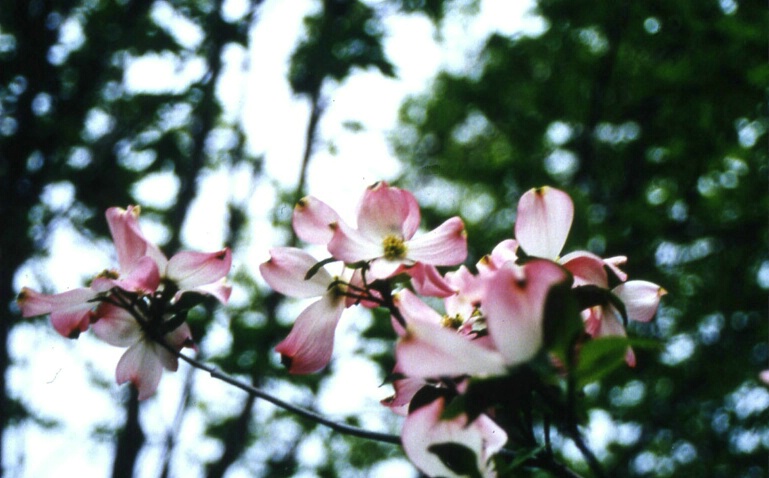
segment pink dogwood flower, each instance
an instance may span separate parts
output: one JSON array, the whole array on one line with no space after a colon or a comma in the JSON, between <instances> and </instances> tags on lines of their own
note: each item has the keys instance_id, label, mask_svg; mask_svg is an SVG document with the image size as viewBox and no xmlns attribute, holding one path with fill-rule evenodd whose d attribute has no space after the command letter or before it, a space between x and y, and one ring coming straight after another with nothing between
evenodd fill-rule
<instances>
[{"instance_id":1,"label":"pink dogwood flower","mask_svg":"<svg viewBox=\"0 0 769 478\"><path fill-rule=\"evenodd\" d=\"M370 261L370 273L376 280L389 277L396 273L401 266L411 266L418 262L438 266L446 266L460 264L467 257L467 247L464 225L460 218L453 217L428 233L415 237L421 218L419 207L414 197L410 192L389 186L386 182L378 182L367 189L359 205L357 217L357 229L349 226L341 220L332 224L333 236L328 245L329 252L335 257L349 264L365 261Z\"/></svg>"},{"instance_id":2,"label":"pink dogwood flower","mask_svg":"<svg viewBox=\"0 0 769 478\"><path fill-rule=\"evenodd\" d=\"M634 280L623 283L612 289L612 293L624 303L628 319L641 322L648 322L654 317L660 302L661 297L667 293L665 289L653 283L639 280ZM603 306L595 306L582 312L587 333L593 337L614 336L626 336L626 332L622 322L621 314L614 305L608 304ZM632 367L636 364L635 353L629 348L625 361Z\"/></svg>"},{"instance_id":3,"label":"pink dogwood flower","mask_svg":"<svg viewBox=\"0 0 769 478\"><path fill-rule=\"evenodd\" d=\"M453 448L445 448L456 444L472 451L476 459L474 465L478 475L487 478L496 476L491 457L500 451L507 441L507 433L486 415L482 414L470 423L466 414L462 414L450 419L441 419L445 406L445 399L441 397L411 412L404 421L401 438L404 450L410 461L426 475L433 477L457 478L467 476L467 471L451 469L441 457L454 452Z\"/></svg>"},{"instance_id":4,"label":"pink dogwood flower","mask_svg":"<svg viewBox=\"0 0 769 478\"><path fill-rule=\"evenodd\" d=\"M89 288L78 288L60 294L44 295L24 287L18 300L24 318L50 313L52 323L57 332L67 337L75 337L93 324L95 334L112 345L129 347L118 364L116 375L118 383L132 382L138 388L140 400L149 396L156 390L163 369L176 370L177 358L156 341L162 338L171 347L178 351L181 347L192 343L189 328L185 322L174 324L163 321L179 319L175 317L168 318L164 308L177 300L182 293L193 291L212 295L224 303L228 300L231 288L223 281L231 266L232 257L228 248L212 253L180 252L168 260L157 247L143 236L138 224L139 208L131 205L127 209L111 208L107 210L106 217L115 247L120 271L106 270L93 279ZM154 301L162 301L161 307L156 307ZM148 317L149 311L156 316Z\"/></svg>"},{"instance_id":5,"label":"pink dogwood flower","mask_svg":"<svg viewBox=\"0 0 769 478\"><path fill-rule=\"evenodd\" d=\"M120 267L120 277L112 283L125 290L149 293L153 292L165 281L169 281L177 288L176 299L184 292L192 291L213 296L223 303L227 302L231 292L231 288L224 279L231 267L232 261L231 251L227 248L211 253L204 253L189 251L182 251L167 259L157 246L146 239L139 228L138 219L140 209L136 206L130 206L126 209L112 208L107 210L106 216L114 241Z\"/></svg>"},{"instance_id":6,"label":"pink dogwood flower","mask_svg":"<svg viewBox=\"0 0 769 478\"><path fill-rule=\"evenodd\" d=\"M625 262L626 258L622 257L603 259L587 251L575 251L560 258L560 254L569 234L574 214L573 202L567 193L548 186L528 190L519 200L514 231L517 242L527 255L557 261L574 275L574 286L590 284L606 287L608 280L604 267L608 267L622 282L627 279L626 275L617 267Z\"/></svg>"},{"instance_id":7,"label":"pink dogwood flower","mask_svg":"<svg viewBox=\"0 0 769 478\"><path fill-rule=\"evenodd\" d=\"M178 358L149 335L145 326L141 324L127 310L108 303L103 303L99 305L99 320L93 324L93 331L101 339L113 346L128 348L119 361L116 370L116 380L119 385L130 382L138 389L138 400L143 400L153 395L157 389L164 368L171 371L176 371L178 367ZM171 331L163 335L162 340L176 351L193 346L190 328L185 322Z\"/></svg>"},{"instance_id":8,"label":"pink dogwood flower","mask_svg":"<svg viewBox=\"0 0 769 478\"><path fill-rule=\"evenodd\" d=\"M405 336L396 345L396 356L400 369L409 377L436 377L465 375L478 376L504 375L509 368L532 359L541 349L543 341L542 323L544 318L544 304L551 287L568 280L568 276L562 268L550 261L535 259L521 266L510 263L486 277L481 302L481 310L486 322L489 337L482 340L472 340L470 336L459 334L454 330L425 320L409 320Z\"/></svg>"}]
</instances>

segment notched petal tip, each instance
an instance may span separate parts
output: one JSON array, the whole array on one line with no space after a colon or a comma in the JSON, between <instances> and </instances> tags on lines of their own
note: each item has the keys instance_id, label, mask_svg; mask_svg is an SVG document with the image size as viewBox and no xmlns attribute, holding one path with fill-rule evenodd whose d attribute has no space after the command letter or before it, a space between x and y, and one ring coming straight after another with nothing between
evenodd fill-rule
<instances>
[{"instance_id":1,"label":"notched petal tip","mask_svg":"<svg viewBox=\"0 0 769 478\"><path fill-rule=\"evenodd\" d=\"M214 258L219 260L222 261L227 260L227 259L230 254L229 248L223 248L219 253L214 256Z\"/></svg>"},{"instance_id":2,"label":"notched petal tip","mask_svg":"<svg viewBox=\"0 0 769 478\"><path fill-rule=\"evenodd\" d=\"M29 300L29 291L32 290L26 287L23 287L21 291L19 293L16 298L16 303L21 307L25 302Z\"/></svg>"},{"instance_id":3,"label":"notched petal tip","mask_svg":"<svg viewBox=\"0 0 769 478\"><path fill-rule=\"evenodd\" d=\"M285 354L281 354L281 358L280 361L282 365L292 373L291 370L293 362L293 357L290 356Z\"/></svg>"},{"instance_id":4,"label":"notched petal tip","mask_svg":"<svg viewBox=\"0 0 769 478\"><path fill-rule=\"evenodd\" d=\"M378 181L368 186L367 190L376 190L380 188L386 188L389 184L385 181Z\"/></svg>"}]
</instances>

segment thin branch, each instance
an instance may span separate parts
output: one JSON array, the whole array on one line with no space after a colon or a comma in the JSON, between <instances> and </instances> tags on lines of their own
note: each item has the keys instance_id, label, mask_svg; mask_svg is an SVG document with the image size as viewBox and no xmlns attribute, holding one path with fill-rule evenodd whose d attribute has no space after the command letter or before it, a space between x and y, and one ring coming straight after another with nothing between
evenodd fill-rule
<instances>
[{"instance_id":1,"label":"thin branch","mask_svg":"<svg viewBox=\"0 0 769 478\"><path fill-rule=\"evenodd\" d=\"M258 388L234 378L215 368L179 352L165 342L159 341L160 345L195 368L208 372L212 377L242 390L249 394L267 401L289 412L343 434L391 444L401 444L400 437L396 435L370 431L328 419L317 413L284 401Z\"/></svg>"},{"instance_id":2,"label":"thin branch","mask_svg":"<svg viewBox=\"0 0 769 478\"><path fill-rule=\"evenodd\" d=\"M593 475L597 478L607 478L603 470L600 462L592 451L585 442L580 431L575 423L571 423L567 428L566 433L573 441L585 459Z\"/></svg>"},{"instance_id":3,"label":"thin branch","mask_svg":"<svg viewBox=\"0 0 769 478\"><path fill-rule=\"evenodd\" d=\"M596 478L605 478L606 476L600 462L590 448L586 444L578 427L575 413L576 403L576 387L574 375L570 372L567 381L567 412L568 414L566 428L566 435L573 440L575 444L585 459L591 471Z\"/></svg>"}]
</instances>

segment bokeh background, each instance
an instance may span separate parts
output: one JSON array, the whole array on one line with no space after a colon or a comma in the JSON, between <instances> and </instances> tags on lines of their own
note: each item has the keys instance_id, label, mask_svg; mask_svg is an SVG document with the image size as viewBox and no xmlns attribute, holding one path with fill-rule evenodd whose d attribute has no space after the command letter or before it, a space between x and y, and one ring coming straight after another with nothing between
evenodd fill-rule
<instances>
[{"instance_id":1,"label":"bokeh background","mask_svg":"<svg viewBox=\"0 0 769 478\"><path fill-rule=\"evenodd\" d=\"M226 244L235 250L233 302L225 308L209 302L190 316L201 359L292 402L314 408L335 419L374 430L397 433L400 423L377 403L391 392L382 383L392 366L392 327L382 314L357 313L344 317L331 367L307 378L288 376L273 350L303 305L271 293L256 271L270 247L294 243L289 224L293 203L307 193L322 198L352 221L355 202L365 186L383 178L415 192L423 207L423 225L429 229L454 213L466 219L473 262L512 233L517 199L528 188L550 184L570 192L576 203L576 220L566 249L585 248L603 256L627 255L629 275L662 284L668 292L655 323L631 325L631 334L658 339L660 350L638 350L638 366L620 370L585 389L588 438L610 477L764 477L769 463L769 390L757 378L769 365L767 294L769 288L767 127L767 8L759 2L728 0L629 1L543 0L534 3L485 0L112 0L0 0L0 408L2 474L9 477L81 476L86 477L405 477L417 475L398 447L338 435L252 398L187 367L165 376L157 396L140 404L128 388L114 385L114 367L121 353L86 334L74 342L55 335L45 319L21 319L14 300L23 285L52 293L80 286L114 261L103 211L113 205L141 204L143 230L169 254L182 249L215 250ZM554 435L557 453L577 471L587 472L572 444Z\"/></svg>"}]
</instances>

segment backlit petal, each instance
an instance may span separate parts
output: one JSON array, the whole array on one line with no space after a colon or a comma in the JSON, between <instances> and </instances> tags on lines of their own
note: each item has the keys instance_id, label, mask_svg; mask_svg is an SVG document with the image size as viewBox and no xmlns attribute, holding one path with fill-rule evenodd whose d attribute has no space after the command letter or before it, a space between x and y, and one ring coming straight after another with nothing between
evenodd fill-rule
<instances>
[{"instance_id":1,"label":"backlit petal","mask_svg":"<svg viewBox=\"0 0 769 478\"><path fill-rule=\"evenodd\" d=\"M429 306L408 289L404 289L396 294L393 299L395 305L408 324L416 322L426 322L437 325L440 325L442 318L440 314Z\"/></svg>"},{"instance_id":2,"label":"backlit petal","mask_svg":"<svg viewBox=\"0 0 769 478\"><path fill-rule=\"evenodd\" d=\"M543 334L542 326L545 300L550 289L553 285L567 279L567 274L555 263L545 260L532 260L522 267L511 265L487 276L485 297L482 301L482 308L485 312L488 331L495 345L504 356L507 364L513 365L525 362L534 357L542 346Z\"/></svg>"},{"instance_id":3,"label":"backlit petal","mask_svg":"<svg viewBox=\"0 0 769 478\"><path fill-rule=\"evenodd\" d=\"M145 255L147 247L147 241L139 229L138 220L140 209L138 206L129 206L125 209L115 207L107 209L106 213L106 217L115 247L121 271L125 271L130 270L137 261Z\"/></svg>"},{"instance_id":4,"label":"backlit petal","mask_svg":"<svg viewBox=\"0 0 769 478\"><path fill-rule=\"evenodd\" d=\"M435 266L419 262L413 266L406 269L405 271L412 279L412 284L417 293L424 296L445 298L455 294L457 292L438 271Z\"/></svg>"},{"instance_id":5,"label":"backlit petal","mask_svg":"<svg viewBox=\"0 0 769 478\"><path fill-rule=\"evenodd\" d=\"M77 312L92 309L95 304L88 302L97 297L97 292L89 288L77 288L62 293L50 295L39 293L31 289L24 287L18 297L17 302L23 317L32 317L40 315L49 314L52 312Z\"/></svg>"},{"instance_id":6,"label":"backlit petal","mask_svg":"<svg viewBox=\"0 0 769 478\"><path fill-rule=\"evenodd\" d=\"M423 378L404 378L393 381L393 387L396 394L381 401L381 403L389 408L395 413L402 416L408 415L408 408L412 399L417 392L428 384Z\"/></svg>"},{"instance_id":7,"label":"backlit petal","mask_svg":"<svg viewBox=\"0 0 769 478\"><path fill-rule=\"evenodd\" d=\"M357 227L364 236L382 238L389 234L401 235L406 240L411 238L418 228L420 221L420 213L417 201L410 192L394 187L390 187L386 182L382 181L367 188L359 206L357 220Z\"/></svg>"},{"instance_id":8,"label":"backlit petal","mask_svg":"<svg viewBox=\"0 0 769 478\"><path fill-rule=\"evenodd\" d=\"M467 375L484 376L505 374L506 370L503 356L494 350L489 350L451 329L423 321L415 321L408 324L407 334L396 345L396 357L399 367L405 375L412 377L434 377Z\"/></svg>"},{"instance_id":9,"label":"backlit petal","mask_svg":"<svg viewBox=\"0 0 769 478\"><path fill-rule=\"evenodd\" d=\"M97 309L97 313L99 320L93 324L93 331L99 338L111 345L122 347L128 347L142 339L142 332L141 327L135 318L126 310L107 303L101 303Z\"/></svg>"},{"instance_id":10,"label":"backlit petal","mask_svg":"<svg viewBox=\"0 0 769 478\"><path fill-rule=\"evenodd\" d=\"M136 263L132 264L132 268L128 270L126 275L121 277L117 280L112 281L114 285L126 291L146 294L150 294L156 291L160 283L160 274L156 262L148 256L143 256Z\"/></svg>"},{"instance_id":11,"label":"backlit petal","mask_svg":"<svg viewBox=\"0 0 769 478\"><path fill-rule=\"evenodd\" d=\"M390 260L383 258L378 258L371 261L369 268L368 277L375 279L384 279L396 275L404 270L403 264L403 260Z\"/></svg>"},{"instance_id":12,"label":"backlit petal","mask_svg":"<svg viewBox=\"0 0 769 478\"><path fill-rule=\"evenodd\" d=\"M445 407L445 398L440 398L411 412L404 422L401 435L404 450L412 463L428 476L437 476L451 478L467 475L458 475L446 466L438 456L429 449L435 445L454 443L468 448L473 451L477 459L478 476L487 477L496 476L488 459L507 441L506 433L485 415L481 415L473 422L468 424L466 415L462 414L451 419L440 419Z\"/></svg>"},{"instance_id":13,"label":"backlit petal","mask_svg":"<svg viewBox=\"0 0 769 478\"><path fill-rule=\"evenodd\" d=\"M338 213L325 203L311 196L307 196L299 201L296 205L294 209L292 220L293 227L297 237L306 242L313 244L327 244L333 236L333 232L329 226L333 223L341 221Z\"/></svg>"},{"instance_id":14,"label":"backlit petal","mask_svg":"<svg viewBox=\"0 0 769 478\"><path fill-rule=\"evenodd\" d=\"M331 359L333 350L335 330L344 308L344 298L335 296L330 293L325 295L319 300L309 306L298 316L290 333L276 348L289 368L289 373L302 374L313 373L325 367Z\"/></svg>"},{"instance_id":15,"label":"backlit petal","mask_svg":"<svg viewBox=\"0 0 769 478\"><path fill-rule=\"evenodd\" d=\"M605 261L596 255L586 251L576 251L565 255L561 258L560 263L564 268L571 272L574 278L574 286L591 285L595 285L605 288L608 286L608 279L605 267Z\"/></svg>"},{"instance_id":16,"label":"backlit petal","mask_svg":"<svg viewBox=\"0 0 769 478\"><path fill-rule=\"evenodd\" d=\"M359 261L370 260L384 255L384 248L383 244L384 236L378 236L364 235L359 231L348 226L341 221L332 225L333 235L331 240L328 244L328 249L332 256L347 263L354 263Z\"/></svg>"},{"instance_id":17,"label":"backlit petal","mask_svg":"<svg viewBox=\"0 0 769 478\"><path fill-rule=\"evenodd\" d=\"M562 250L569 232L573 218L574 209L572 200L565 192L547 186L530 190L523 195L518 203L517 216L515 227L515 237L527 255L550 259L556 259Z\"/></svg>"},{"instance_id":18,"label":"backlit petal","mask_svg":"<svg viewBox=\"0 0 769 478\"><path fill-rule=\"evenodd\" d=\"M425 234L418 236L407 242L407 257L410 259L438 266L448 266L460 264L467 258L467 240L463 222L458 216L449 219L435 229Z\"/></svg>"},{"instance_id":19,"label":"backlit petal","mask_svg":"<svg viewBox=\"0 0 769 478\"><path fill-rule=\"evenodd\" d=\"M629 319L644 322L650 321L654 316L658 308L661 297L667 293L664 289L656 284L650 282L638 280L624 282L612 290L615 295L623 301Z\"/></svg>"},{"instance_id":20,"label":"backlit petal","mask_svg":"<svg viewBox=\"0 0 769 478\"><path fill-rule=\"evenodd\" d=\"M193 289L199 286L217 282L229 273L232 263L232 254L228 247L223 250L211 253L204 253L188 251L180 252L175 255L169 260L166 271L166 277L174 281L180 289L185 290Z\"/></svg>"},{"instance_id":21,"label":"backlit petal","mask_svg":"<svg viewBox=\"0 0 769 478\"><path fill-rule=\"evenodd\" d=\"M270 259L259 266L260 272L267 283L278 292L291 297L304 298L317 297L325 294L333 279L325 268L320 268L311 278L306 279L307 272L318 263L316 259L304 251L297 248L281 247L270 250Z\"/></svg>"},{"instance_id":22,"label":"backlit petal","mask_svg":"<svg viewBox=\"0 0 769 478\"><path fill-rule=\"evenodd\" d=\"M232 286L227 282L226 277L214 283L202 285L193 289L195 291L213 296L223 304L227 304L232 291Z\"/></svg>"},{"instance_id":23,"label":"backlit petal","mask_svg":"<svg viewBox=\"0 0 769 478\"><path fill-rule=\"evenodd\" d=\"M164 336L165 342L176 351L180 351L183 347L188 346L195 347L192 344L192 335L188 325L186 322ZM155 348L155 352L162 364L164 368L170 371L176 371L178 367L178 357L163 347L159 344L153 344Z\"/></svg>"},{"instance_id":24,"label":"backlit petal","mask_svg":"<svg viewBox=\"0 0 769 478\"><path fill-rule=\"evenodd\" d=\"M119 386L130 381L137 388L139 400L143 400L154 394L161 378L163 366L156 353L152 343L143 340L139 340L128 349L119 360L116 371L116 379Z\"/></svg>"}]
</instances>

